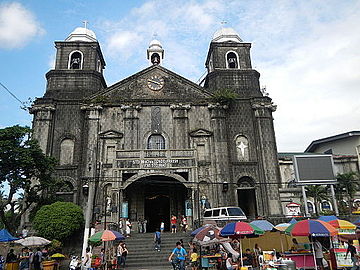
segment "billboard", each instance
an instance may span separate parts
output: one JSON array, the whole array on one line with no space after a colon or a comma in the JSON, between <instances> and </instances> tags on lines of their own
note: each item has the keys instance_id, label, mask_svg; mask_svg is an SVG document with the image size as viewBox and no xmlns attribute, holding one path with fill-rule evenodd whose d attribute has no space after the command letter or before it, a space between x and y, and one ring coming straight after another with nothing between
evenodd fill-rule
<instances>
[{"instance_id":1,"label":"billboard","mask_svg":"<svg viewBox=\"0 0 360 270\"><path fill-rule=\"evenodd\" d=\"M336 182L336 178L334 172L332 155L295 155L293 158L294 167L295 171L295 179L297 183L301 184L327 184Z\"/></svg>"}]
</instances>

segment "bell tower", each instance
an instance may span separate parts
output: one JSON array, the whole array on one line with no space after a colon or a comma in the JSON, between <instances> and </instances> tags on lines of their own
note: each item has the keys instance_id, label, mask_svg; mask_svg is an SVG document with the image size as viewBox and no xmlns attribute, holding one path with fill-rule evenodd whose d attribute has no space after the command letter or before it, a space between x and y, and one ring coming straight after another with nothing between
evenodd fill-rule
<instances>
[{"instance_id":1,"label":"bell tower","mask_svg":"<svg viewBox=\"0 0 360 270\"><path fill-rule=\"evenodd\" d=\"M105 67L105 63L100 46L93 31L84 27L78 27L63 41L55 41L55 47L57 50L55 62L55 68L46 74L47 82L47 87L45 97L72 99L82 99L106 87L106 84L103 75L103 70Z\"/></svg>"},{"instance_id":2,"label":"bell tower","mask_svg":"<svg viewBox=\"0 0 360 270\"><path fill-rule=\"evenodd\" d=\"M252 69L250 54L251 43L247 43L243 41L235 30L231 28L221 28L214 34L210 45L206 61L206 66L208 73L206 78L204 87L209 89L211 91L215 91L219 89L230 89L237 93L242 97L249 97L262 96L260 91L259 80L260 75L257 71Z\"/></svg>"},{"instance_id":3,"label":"bell tower","mask_svg":"<svg viewBox=\"0 0 360 270\"><path fill-rule=\"evenodd\" d=\"M149 65L161 65L164 57L164 49L163 49L161 44L158 40L154 39L150 42L148 49L147 50L147 58L149 61Z\"/></svg>"}]
</instances>

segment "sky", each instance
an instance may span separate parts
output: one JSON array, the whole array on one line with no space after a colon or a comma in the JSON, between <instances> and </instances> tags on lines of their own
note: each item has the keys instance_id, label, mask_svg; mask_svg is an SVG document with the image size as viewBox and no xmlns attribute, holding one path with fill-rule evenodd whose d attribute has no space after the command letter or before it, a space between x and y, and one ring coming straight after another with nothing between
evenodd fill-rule
<instances>
[{"instance_id":1,"label":"sky","mask_svg":"<svg viewBox=\"0 0 360 270\"><path fill-rule=\"evenodd\" d=\"M124 0L55 0L49 1L28 0L24 1L0 1L0 82L23 102L43 96L46 86L45 74L53 67L55 54L54 41L63 40L77 27L82 26L84 20L88 21L88 28L94 31L101 46L106 61L105 78L109 86L147 67L146 50L154 35L160 40L165 50L163 66L195 82L205 74L205 59L213 33L224 25L234 28L245 42L252 42L252 65L261 75L260 82L266 89L278 109L273 113L278 150L282 152L303 151L314 140L353 130L359 130L360 102L360 0L317 0L307 1L285 0L197 0L156 0L146 1ZM17 124L30 126L32 118L19 102L0 86L0 128Z\"/></svg>"}]
</instances>

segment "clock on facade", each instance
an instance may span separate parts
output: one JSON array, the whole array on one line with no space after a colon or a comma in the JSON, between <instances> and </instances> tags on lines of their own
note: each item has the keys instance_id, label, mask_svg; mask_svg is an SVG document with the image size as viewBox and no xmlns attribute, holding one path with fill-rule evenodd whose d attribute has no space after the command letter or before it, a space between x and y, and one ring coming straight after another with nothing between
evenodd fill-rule
<instances>
[{"instance_id":1,"label":"clock on facade","mask_svg":"<svg viewBox=\"0 0 360 270\"><path fill-rule=\"evenodd\" d=\"M161 76L157 75L154 75L147 79L147 85L151 90L158 91L163 88L164 84L164 80Z\"/></svg>"}]
</instances>

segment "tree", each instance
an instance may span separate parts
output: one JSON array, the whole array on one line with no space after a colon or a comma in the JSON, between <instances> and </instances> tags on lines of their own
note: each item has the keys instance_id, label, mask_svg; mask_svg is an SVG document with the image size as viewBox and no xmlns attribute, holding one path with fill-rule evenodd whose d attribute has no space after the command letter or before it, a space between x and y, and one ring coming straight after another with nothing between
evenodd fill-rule
<instances>
[{"instance_id":1,"label":"tree","mask_svg":"<svg viewBox=\"0 0 360 270\"><path fill-rule=\"evenodd\" d=\"M328 198L328 192L326 187L319 185L309 185L311 186L307 186L306 189L307 196L313 198L315 207L315 214L318 215L318 203L324 200L327 200Z\"/></svg>"},{"instance_id":2,"label":"tree","mask_svg":"<svg viewBox=\"0 0 360 270\"><path fill-rule=\"evenodd\" d=\"M33 223L34 227L39 234L39 235L51 240L55 239L61 241L68 239L72 235L76 232L83 228L84 222L83 212L81 207L73 203L69 202L55 202L55 203L41 207L37 212L34 219Z\"/></svg>"},{"instance_id":3,"label":"tree","mask_svg":"<svg viewBox=\"0 0 360 270\"><path fill-rule=\"evenodd\" d=\"M22 215L41 198L47 194L43 191L52 189L59 183L52 178L53 169L56 163L55 159L45 156L38 144L37 141L31 138L31 129L27 127L23 127L16 125L16 126L0 129L0 186L2 190L0 194L0 219L6 229L14 234Z\"/></svg>"},{"instance_id":4,"label":"tree","mask_svg":"<svg viewBox=\"0 0 360 270\"><path fill-rule=\"evenodd\" d=\"M355 193L359 190L360 186L359 179L360 181L359 174L355 172L350 172L348 173L339 174L338 173L337 178L338 183L335 186L336 195L339 202L343 199L346 198L348 199L349 210L351 215Z\"/></svg>"}]
</instances>

